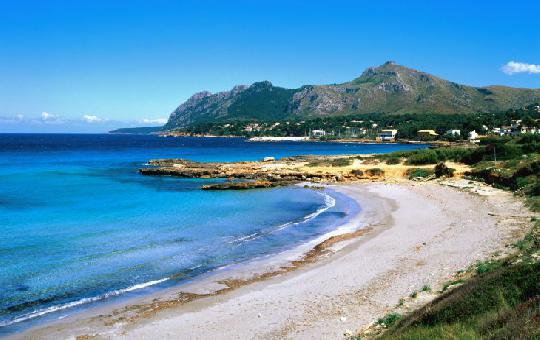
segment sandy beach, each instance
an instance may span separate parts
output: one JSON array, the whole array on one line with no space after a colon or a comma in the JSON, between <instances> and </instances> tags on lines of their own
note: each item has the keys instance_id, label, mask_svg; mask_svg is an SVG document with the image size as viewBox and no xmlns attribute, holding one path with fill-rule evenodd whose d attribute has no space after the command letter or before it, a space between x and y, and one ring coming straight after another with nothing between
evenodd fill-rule
<instances>
[{"instance_id":1,"label":"sandy beach","mask_svg":"<svg viewBox=\"0 0 540 340\"><path fill-rule=\"evenodd\" d=\"M349 222L366 230L352 238L333 244L318 256L316 261L308 261L276 275L271 275L231 289L219 278L214 277L204 283L187 285L119 306L97 308L47 325L10 336L11 338L54 339L68 338L183 339L340 339L348 329L355 332L387 313L403 298L427 285L437 290L458 271L466 268L475 262L513 251L508 246L523 236L529 226L530 212L510 193L486 187L475 193L434 182L424 183L405 182L401 183L369 183L336 185L332 188L357 200L362 209L361 213ZM238 273L233 279L248 279L255 272L270 272L284 263L261 263L255 268ZM428 301L436 295L422 292L409 307Z\"/></svg>"}]
</instances>

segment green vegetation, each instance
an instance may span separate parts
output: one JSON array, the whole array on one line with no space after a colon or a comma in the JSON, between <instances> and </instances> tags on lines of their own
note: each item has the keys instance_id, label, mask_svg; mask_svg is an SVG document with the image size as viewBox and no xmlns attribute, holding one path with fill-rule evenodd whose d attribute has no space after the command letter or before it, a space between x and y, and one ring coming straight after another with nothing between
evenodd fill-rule
<instances>
[{"instance_id":1,"label":"green vegetation","mask_svg":"<svg viewBox=\"0 0 540 340\"><path fill-rule=\"evenodd\" d=\"M393 325L399 320L403 317L398 313L390 313L384 316L384 317L377 320L377 324L381 325L385 327L389 327Z\"/></svg>"},{"instance_id":2,"label":"green vegetation","mask_svg":"<svg viewBox=\"0 0 540 340\"><path fill-rule=\"evenodd\" d=\"M387 163L385 164L391 165L396 164L400 164L401 162L401 158L397 157L389 157L391 158L387 158L385 162Z\"/></svg>"},{"instance_id":3,"label":"green vegetation","mask_svg":"<svg viewBox=\"0 0 540 340\"><path fill-rule=\"evenodd\" d=\"M425 178L430 176L433 175L433 170L429 169L421 168L410 168L412 169L408 169L406 173L409 179L420 178Z\"/></svg>"},{"instance_id":4,"label":"green vegetation","mask_svg":"<svg viewBox=\"0 0 540 340\"><path fill-rule=\"evenodd\" d=\"M311 130L324 130L327 134L320 140L330 140L359 137L374 139L381 128L390 127L397 129L399 138L415 140L419 140L418 130L425 129L434 129L439 135L437 139L441 140L456 141L466 138L468 132L474 130L480 133L485 133L484 125L490 129L511 124L512 120L520 119L524 121L540 118L540 113L531 106L518 110L512 110L496 114L489 113L445 115L435 114L386 114L382 113L368 114L357 114L333 116L298 118L300 117L263 119L231 119L223 121L204 121L192 124L179 130L187 133L198 134L229 135L249 137L264 136L308 136ZM447 135L446 130L457 129L462 132L459 136ZM257 127L248 131L245 127L251 123L258 123ZM537 126L538 122L534 120L529 126Z\"/></svg>"},{"instance_id":5,"label":"green vegetation","mask_svg":"<svg viewBox=\"0 0 540 340\"><path fill-rule=\"evenodd\" d=\"M383 170L379 168L371 168L366 171L369 176L380 176L384 175L384 170Z\"/></svg>"},{"instance_id":6,"label":"green vegetation","mask_svg":"<svg viewBox=\"0 0 540 340\"><path fill-rule=\"evenodd\" d=\"M432 289L429 285L425 285L422 287L422 291L425 292L431 292L432 290Z\"/></svg>"},{"instance_id":7,"label":"green vegetation","mask_svg":"<svg viewBox=\"0 0 540 340\"><path fill-rule=\"evenodd\" d=\"M444 162L441 162L437 164L434 169L434 173L437 178L444 177L453 177L455 171L456 170L452 168L448 168Z\"/></svg>"},{"instance_id":8,"label":"green vegetation","mask_svg":"<svg viewBox=\"0 0 540 340\"><path fill-rule=\"evenodd\" d=\"M336 167L343 167L351 165L353 159L345 157L341 157L343 158L327 159L311 161L307 164L307 166L312 167L325 167L329 166Z\"/></svg>"},{"instance_id":9,"label":"green vegetation","mask_svg":"<svg viewBox=\"0 0 540 340\"><path fill-rule=\"evenodd\" d=\"M459 279L455 280L451 280L444 283L442 288L442 292L444 292L450 288L450 287L454 286L459 285L465 282L463 279Z\"/></svg>"}]
</instances>

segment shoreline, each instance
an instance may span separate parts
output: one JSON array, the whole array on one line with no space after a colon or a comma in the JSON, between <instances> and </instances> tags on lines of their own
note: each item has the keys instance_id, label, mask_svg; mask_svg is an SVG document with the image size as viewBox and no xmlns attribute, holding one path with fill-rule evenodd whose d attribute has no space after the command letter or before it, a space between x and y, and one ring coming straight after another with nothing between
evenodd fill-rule
<instances>
[{"instance_id":1,"label":"shoreline","mask_svg":"<svg viewBox=\"0 0 540 340\"><path fill-rule=\"evenodd\" d=\"M382 274L377 266L371 268L371 275L363 273L364 280L359 281L344 272L359 270L350 259L366 264L366 259L370 254L365 248L376 248L384 252L377 239L385 237L408 244L416 237L423 238L430 228L423 233L409 237L405 234L396 240L393 234L400 226L400 219L397 215L406 213L408 202L392 194L405 198L412 193L417 195L412 201L422 201L432 193L419 190L429 188L477 201L482 199L471 194L436 184L351 184L331 186L331 188L356 200L363 209L359 216L353 217L349 223L364 223L365 227L340 236L333 235L319 243L306 253L300 261L290 260L290 266L276 265L280 269L272 271L267 267L256 263L256 268L264 267L261 273L246 268L247 272L228 279L215 277L205 286L198 282L171 288L150 297L135 298L116 307L108 306L79 314L47 325L7 336L13 338L63 338L76 335L98 335L105 338L126 336L148 338L157 332L163 337L175 336L227 338L226 333L218 332L219 326L209 333L205 332L195 334L175 329L171 322L201 327L201 324L214 324L222 317L234 325L229 331L228 336L242 335L249 338L256 335L268 338L295 335L310 335L310 328L301 329L298 325L308 322L314 330L328 332L324 335L336 337L343 334L344 327L356 329L366 322L351 326L343 318L347 319L352 317L341 308L334 310L331 324L338 324L328 328L328 323L313 317L307 322L305 316L309 314L304 306L319 306L322 300L335 307L336 293L338 297L360 288L371 280L377 281L377 276ZM280 312L272 324L271 331L262 327L263 321L271 312L265 306L270 304L282 311L283 306L294 315L295 332L291 333L291 321ZM236 296L245 300L251 313L249 317L253 324L240 319L229 319L227 315L238 313L240 308L232 302ZM299 278L315 276L322 287L305 284L293 285L290 289L282 285L289 283L298 283ZM374 261L384 261L380 268L388 268L388 262L393 262L392 257L378 256ZM457 263L452 263L457 271L473 259L462 259ZM492 243L500 247L501 235L494 234ZM497 228L496 217L488 216L492 223L488 223L491 228ZM518 210L521 205L509 196L502 201L517 204ZM268 293L281 302L278 306L270 297L259 297ZM328 278L328 273L340 274L341 280L336 281L336 277ZM256 295L260 304L253 305L252 299L244 299ZM474 257L483 258L488 254L472 252ZM395 293L391 299L385 299L387 304L399 298ZM370 321L381 312L370 311ZM291 300L303 302L291 305ZM486 243L479 234L479 241ZM363 253L364 257L358 257L358 252ZM215 308L222 310L216 315ZM395 282L403 287L404 282ZM429 220L434 216L423 216ZM388 236L389 229L395 229ZM508 193L498 193L497 197ZM407 214L415 214L414 209ZM417 247L417 239L412 244ZM322 321L323 327L317 327ZM440 206L430 208L437 210ZM273 286L282 287L276 290Z\"/></svg>"}]
</instances>

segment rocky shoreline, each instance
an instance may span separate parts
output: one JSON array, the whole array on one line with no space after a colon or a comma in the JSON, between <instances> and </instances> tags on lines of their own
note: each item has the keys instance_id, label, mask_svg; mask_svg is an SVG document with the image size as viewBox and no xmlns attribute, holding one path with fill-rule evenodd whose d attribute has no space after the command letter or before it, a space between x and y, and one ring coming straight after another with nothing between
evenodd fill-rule
<instances>
[{"instance_id":1,"label":"rocky shoreline","mask_svg":"<svg viewBox=\"0 0 540 340\"><path fill-rule=\"evenodd\" d=\"M342 155L338 156L298 156L266 161L218 162L198 162L182 159L161 159L151 160L148 167L139 169L139 174L151 176L170 176L183 178L228 179L225 183L214 183L201 186L201 190L240 190L281 186L304 182L325 183L342 183L362 181L401 181L409 178L409 172L413 169L423 168L431 169L434 165L420 166L413 166L402 163L396 164L388 164L384 161L370 155ZM456 168L455 176L461 177L467 169L465 165L452 164L451 167Z\"/></svg>"}]
</instances>

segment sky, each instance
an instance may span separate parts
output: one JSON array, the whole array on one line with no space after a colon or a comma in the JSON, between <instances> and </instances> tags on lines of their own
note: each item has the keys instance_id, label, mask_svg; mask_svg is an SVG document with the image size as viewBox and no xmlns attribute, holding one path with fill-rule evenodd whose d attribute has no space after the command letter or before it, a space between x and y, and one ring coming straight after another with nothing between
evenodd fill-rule
<instances>
[{"instance_id":1,"label":"sky","mask_svg":"<svg viewBox=\"0 0 540 340\"><path fill-rule=\"evenodd\" d=\"M517 87L540 88L540 1L339 1L248 1L84 0L72 1L50 0L0 0L0 132L102 132L118 127L162 125L172 111L195 92L206 90L213 92L228 90L235 85L267 80L278 86L296 88L302 85L346 82L358 76L368 67L380 65L389 60L463 84L481 86L498 84Z\"/></svg>"}]
</instances>

